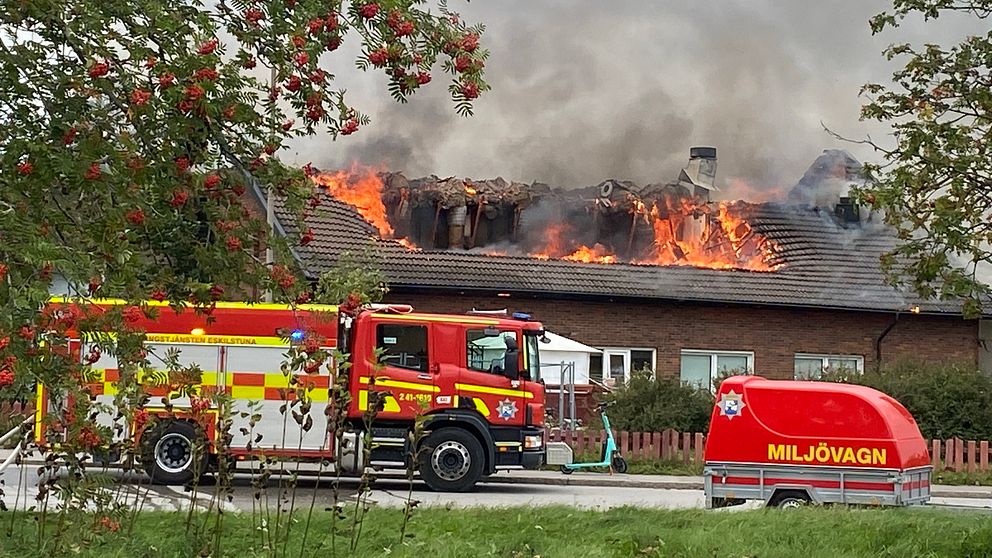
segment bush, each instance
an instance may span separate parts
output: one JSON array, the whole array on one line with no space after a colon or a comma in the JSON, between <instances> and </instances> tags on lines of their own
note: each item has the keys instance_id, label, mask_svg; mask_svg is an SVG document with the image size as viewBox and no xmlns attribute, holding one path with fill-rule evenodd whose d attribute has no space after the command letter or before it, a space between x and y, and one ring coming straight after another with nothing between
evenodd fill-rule
<instances>
[{"instance_id":1,"label":"bush","mask_svg":"<svg viewBox=\"0 0 992 558\"><path fill-rule=\"evenodd\" d=\"M848 371L826 372L821 379L827 381L838 381L869 386L889 395L904 405L915 418L924 437L946 439L955 437L967 440L992 440L992 378L978 370L973 365L943 364L939 365L905 361L876 371L867 371L861 375Z\"/></svg>"},{"instance_id":2,"label":"bush","mask_svg":"<svg viewBox=\"0 0 992 558\"><path fill-rule=\"evenodd\" d=\"M711 392L682 384L678 377L664 377L652 378L651 371L643 370L633 373L628 385L616 388L608 397L610 405L608 412L612 426L619 430L639 432L655 432L670 428L684 432L706 432L714 402Z\"/></svg>"}]
</instances>

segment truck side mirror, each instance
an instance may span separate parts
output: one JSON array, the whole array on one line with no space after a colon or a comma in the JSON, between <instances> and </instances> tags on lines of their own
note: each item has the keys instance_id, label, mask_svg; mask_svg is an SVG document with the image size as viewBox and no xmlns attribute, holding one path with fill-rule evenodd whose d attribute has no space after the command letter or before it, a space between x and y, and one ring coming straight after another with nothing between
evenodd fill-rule
<instances>
[{"instance_id":1,"label":"truck side mirror","mask_svg":"<svg viewBox=\"0 0 992 558\"><path fill-rule=\"evenodd\" d=\"M512 380L517 380L520 372L519 367L519 349L515 337L505 337L506 351L504 357L503 374Z\"/></svg>"}]
</instances>

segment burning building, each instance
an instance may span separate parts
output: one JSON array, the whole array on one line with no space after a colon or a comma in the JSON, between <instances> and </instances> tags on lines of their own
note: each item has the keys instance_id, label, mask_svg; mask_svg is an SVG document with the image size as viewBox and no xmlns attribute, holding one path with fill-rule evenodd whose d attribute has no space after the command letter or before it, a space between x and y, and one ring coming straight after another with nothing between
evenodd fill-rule
<instances>
[{"instance_id":1,"label":"burning building","mask_svg":"<svg viewBox=\"0 0 992 558\"><path fill-rule=\"evenodd\" d=\"M747 219L752 207L744 202L715 202L716 149L701 146L690 150L690 160L674 182L643 186L611 179L590 188L572 190L554 189L538 183L527 185L498 179L479 181L450 177L433 177L411 180L399 173L349 172L322 173L314 178L331 197L354 206L379 232L380 238L396 240L411 249L444 250L475 250L491 256L513 255L560 260L605 263L625 262L646 265L681 265L721 269L772 271L777 266L773 244L753 230Z\"/></svg>"},{"instance_id":2,"label":"burning building","mask_svg":"<svg viewBox=\"0 0 992 558\"><path fill-rule=\"evenodd\" d=\"M342 254L373 248L379 253L377 265L390 283L390 301L409 303L424 311L460 312L476 308L510 308L538 315L550 330L599 350L588 357L589 382L624 382L636 368L646 368L705 386L722 372L748 370L775 378L814 377L824 368L843 366L864 369L902 358L970 363L992 372L992 334L984 321L964 321L958 302L923 300L886 284L879 260L898 240L885 225L863 220L842 189L819 188L821 181L852 181L850 158L825 151L796 188L801 198L774 202L718 201L715 149L695 148L674 180L645 186L614 179L583 189L563 190L536 183L433 177L411 180L398 173L326 173L317 178L329 195L310 222L316 238L297 250L301 265L314 276L332 267ZM284 228L292 235L294 223L289 211L276 207Z\"/></svg>"}]
</instances>

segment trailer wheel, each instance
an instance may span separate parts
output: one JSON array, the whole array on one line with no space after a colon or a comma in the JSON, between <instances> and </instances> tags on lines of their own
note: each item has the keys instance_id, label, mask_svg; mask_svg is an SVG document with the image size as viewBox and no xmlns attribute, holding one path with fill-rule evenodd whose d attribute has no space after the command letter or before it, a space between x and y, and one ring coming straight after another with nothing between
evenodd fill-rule
<instances>
[{"instance_id":1,"label":"trailer wheel","mask_svg":"<svg viewBox=\"0 0 992 558\"><path fill-rule=\"evenodd\" d=\"M154 484L175 485L183 485L193 480L195 476L206 471L209 457L203 446L204 436L194 425L185 421L163 421L141 435L141 456L145 470Z\"/></svg>"},{"instance_id":2,"label":"trailer wheel","mask_svg":"<svg viewBox=\"0 0 992 558\"><path fill-rule=\"evenodd\" d=\"M628 465L626 461L623 457L619 455L615 455L612 460L612 466L613 470L617 473L622 474L626 473L628 469Z\"/></svg>"},{"instance_id":3,"label":"trailer wheel","mask_svg":"<svg viewBox=\"0 0 992 558\"><path fill-rule=\"evenodd\" d=\"M805 491L795 490L777 492L769 502L769 507L777 507L781 509L797 509L810 504L811 500L809 496Z\"/></svg>"},{"instance_id":4,"label":"trailer wheel","mask_svg":"<svg viewBox=\"0 0 992 558\"><path fill-rule=\"evenodd\" d=\"M430 489L441 492L463 492L471 490L482 477L484 462L483 448L477 439L471 433L459 428L444 428L434 432L426 439L419 468L421 477Z\"/></svg>"}]
</instances>

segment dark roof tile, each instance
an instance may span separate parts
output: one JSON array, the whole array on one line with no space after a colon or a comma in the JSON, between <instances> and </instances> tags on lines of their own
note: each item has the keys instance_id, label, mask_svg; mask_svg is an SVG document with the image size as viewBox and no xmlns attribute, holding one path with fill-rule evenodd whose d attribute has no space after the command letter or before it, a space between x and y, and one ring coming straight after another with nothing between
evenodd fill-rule
<instances>
[{"instance_id":1,"label":"dark roof tile","mask_svg":"<svg viewBox=\"0 0 992 558\"><path fill-rule=\"evenodd\" d=\"M906 311L916 305L926 312L961 313L960 303L923 300L885 285L879 257L897 244L890 230L876 224L848 230L837 225L829 215L789 206L773 204L755 204L749 221L755 231L774 243L776 251L771 260L783 265L775 272L705 269L686 266L657 266L630 264L594 264L513 256L492 256L470 251L408 250L396 242L378 239L377 230L358 215L351 206L328 198L308 221L317 238L298 252L308 272L316 274L333 266L340 255L373 247L381 257L380 269L394 288L465 289L555 295L576 295L823 307L885 311ZM295 234L295 221L283 205L277 204L276 214L290 234Z\"/></svg>"}]
</instances>

